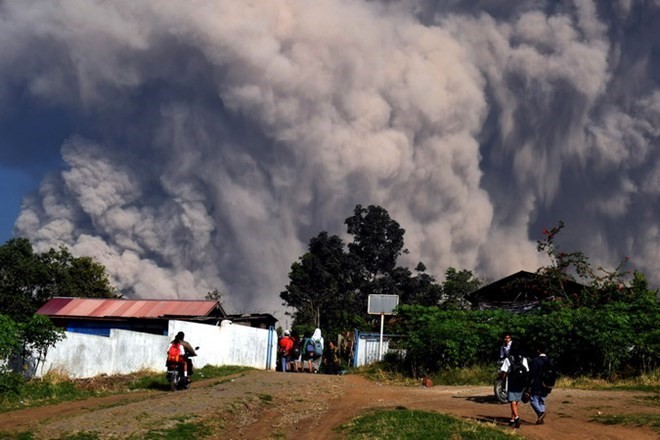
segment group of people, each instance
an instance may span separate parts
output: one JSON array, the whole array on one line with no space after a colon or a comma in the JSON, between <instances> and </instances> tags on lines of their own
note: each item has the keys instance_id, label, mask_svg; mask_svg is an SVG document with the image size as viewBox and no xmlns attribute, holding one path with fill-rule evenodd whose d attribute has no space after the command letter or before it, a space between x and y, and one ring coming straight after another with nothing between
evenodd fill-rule
<instances>
[{"instance_id":1,"label":"group of people","mask_svg":"<svg viewBox=\"0 0 660 440\"><path fill-rule=\"evenodd\" d=\"M301 372L318 373L321 369L321 365L323 362L324 371L333 374L338 373L338 351L335 343L331 341L326 349L320 328L316 328L310 337L293 335L287 329L279 339L278 344L278 353L280 368L281 372Z\"/></svg>"},{"instance_id":2,"label":"group of people","mask_svg":"<svg viewBox=\"0 0 660 440\"><path fill-rule=\"evenodd\" d=\"M509 426L516 428L520 427L519 405L521 401L525 402L529 397L529 402L537 417L536 424L539 425L543 424L546 416L546 400L554 385L554 379L547 379L548 372L554 370L552 361L545 352L545 347L541 344L537 344L535 348L535 355L530 364L519 345L513 341L510 333L504 333L503 338L503 343L500 349L500 359L502 363L500 371L501 378L508 378L507 393L507 399L510 405L511 415Z\"/></svg>"},{"instance_id":3,"label":"group of people","mask_svg":"<svg viewBox=\"0 0 660 440\"><path fill-rule=\"evenodd\" d=\"M554 385L554 378L548 381L547 372L554 370L553 361L548 357L542 344L536 344L535 355L530 363L525 356L519 344L513 341L511 333L503 333L503 342L500 348L500 377L507 380L507 399L510 405L511 415L508 426L520 428L519 406L521 401L526 403L526 396L537 416L536 425L544 424L546 415L546 400ZM320 328L316 328L311 337L299 337L292 335L287 329L278 340L278 355L281 372L302 372L319 373L322 361L326 373L339 374L339 349L331 340L326 351ZM168 354L168 363L171 357L176 357L176 362L180 363L188 382L193 372L191 357L196 355L195 350L185 339L184 332L178 332L171 344Z\"/></svg>"}]
</instances>

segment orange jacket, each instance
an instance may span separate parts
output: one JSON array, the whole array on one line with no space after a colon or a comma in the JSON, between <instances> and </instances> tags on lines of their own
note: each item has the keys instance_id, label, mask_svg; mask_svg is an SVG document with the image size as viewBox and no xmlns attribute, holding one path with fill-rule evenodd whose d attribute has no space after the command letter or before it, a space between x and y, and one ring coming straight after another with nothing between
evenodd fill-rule
<instances>
[{"instance_id":1,"label":"orange jacket","mask_svg":"<svg viewBox=\"0 0 660 440\"><path fill-rule=\"evenodd\" d=\"M279 352L286 356L289 356L293 347L293 341L289 336L285 336L281 338L280 339L278 343L279 351Z\"/></svg>"}]
</instances>

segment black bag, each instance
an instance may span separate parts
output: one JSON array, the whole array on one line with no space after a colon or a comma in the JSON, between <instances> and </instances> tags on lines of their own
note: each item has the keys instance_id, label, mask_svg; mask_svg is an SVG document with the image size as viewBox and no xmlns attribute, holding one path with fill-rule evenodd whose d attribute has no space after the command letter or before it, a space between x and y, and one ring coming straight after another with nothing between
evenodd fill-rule
<instances>
[{"instance_id":1,"label":"black bag","mask_svg":"<svg viewBox=\"0 0 660 440\"><path fill-rule=\"evenodd\" d=\"M511 364L508 375L508 389L518 391L524 389L528 384L528 371L525 367L523 363L523 357L519 355L515 356L511 356L509 360Z\"/></svg>"},{"instance_id":2,"label":"black bag","mask_svg":"<svg viewBox=\"0 0 660 440\"><path fill-rule=\"evenodd\" d=\"M522 403L526 403L525 404L529 402L531 398L531 389L529 388L525 388L525 389L523 392L521 399Z\"/></svg>"},{"instance_id":3,"label":"black bag","mask_svg":"<svg viewBox=\"0 0 660 440\"><path fill-rule=\"evenodd\" d=\"M557 372L555 368L554 363L550 358L547 358L543 364L540 374L541 384L541 389L543 393L548 394L551 392L556 383L557 377Z\"/></svg>"}]
</instances>

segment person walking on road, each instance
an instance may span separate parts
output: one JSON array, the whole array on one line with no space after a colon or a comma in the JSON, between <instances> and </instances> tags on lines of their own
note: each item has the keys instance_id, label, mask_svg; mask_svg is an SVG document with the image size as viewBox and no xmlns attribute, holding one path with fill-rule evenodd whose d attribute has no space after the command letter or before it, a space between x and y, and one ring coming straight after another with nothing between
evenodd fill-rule
<instances>
[{"instance_id":1,"label":"person walking on road","mask_svg":"<svg viewBox=\"0 0 660 440\"><path fill-rule=\"evenodd\" d=\"M544 424L544 420L546 416L546 406L545 402L548 395L554 385L554 367L551 359L545 353L545 348L542 344L538 344L536 351L537 355L532 361L530 366L531 386L531 392L530 403L537 416L536 425ZM544 376L552 376L551 383L544 383ZM546 372L551 371L551 373Z\"/></svg>"},{"instance_id":2,"label":"person walking on road","mask_svg":"<svg viewBox=\"0 0 660 440\"><path fill-rule=\"evenodd\" d=\"M527 360L517 346L512 346L509 356L505 358L501 368L500 373L507 378L508 384L508 388L507 399L510 403L511 415L509 426L516 428L520 428L520 420L518 408L524 391L528 384L528 376L529 368Z\"/></svg>"}]
</instances>

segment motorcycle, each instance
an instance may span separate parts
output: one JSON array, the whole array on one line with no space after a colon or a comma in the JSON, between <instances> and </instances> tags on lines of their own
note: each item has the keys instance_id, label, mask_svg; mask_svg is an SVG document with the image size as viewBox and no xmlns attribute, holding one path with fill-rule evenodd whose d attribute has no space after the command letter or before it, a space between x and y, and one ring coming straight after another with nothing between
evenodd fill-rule
<instances>
[{"instance_id":1,"label":"motorcycle","mask_svg":"<svg viewBox=\"0 0 660 440\"><path fill-rule=\"evenodd\" d=\"M190 376L185 376L184 371L183 364L178 362L168 362L166 364L167 370L166 377L171 391L184 390L189 388L192 381ZM192 361L187 354L184 356L187 364L192 368ZM199 350L199 347L195 347L195 351Z\"/></svg>"},{"instance_id":2,"label":"motorcycle","mask_svg":"<svg viewBox=\"0 0 660 440\"><path fill-rule=\"evenodd\" d=\"M497 399L500 403L508 403L508 381L506 376L502 377L500 374L494 381L494 394Z\"/></svg>"},{"instance_id":3,"label":"motorcycle","mask_svg":"<svg viewBox=\"0 0 660 440\"><path fill-rule=\"evenodd\" d=\"M500 403L508 403L508 379L507 375L502 374L499 369L504 361L500 359L498 362L498 375L494 382L494 394L497 399Z\"/></svg>"}]
</instances>

